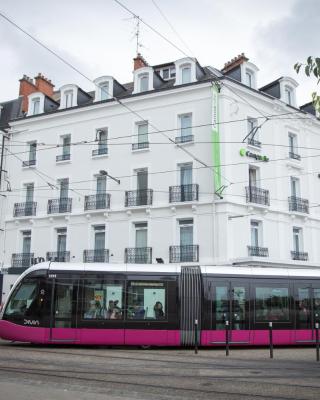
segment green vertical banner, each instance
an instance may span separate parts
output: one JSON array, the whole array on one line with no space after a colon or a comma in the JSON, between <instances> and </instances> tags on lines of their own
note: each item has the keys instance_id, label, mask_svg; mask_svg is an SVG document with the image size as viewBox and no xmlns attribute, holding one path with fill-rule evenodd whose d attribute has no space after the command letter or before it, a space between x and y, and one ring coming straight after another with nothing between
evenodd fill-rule
<instances>
[{"instance_id":1,"label":"green vertical banner","mask_svg":"<svg viewBox=\"0 0 320 400\"><path fill-rule=\"evenodd\" d=\"M213 84L212 89L212 157L213 161L212 163L214 171L214 190L219 193L219 191L221 188L221 178L220 145L219 122L219 90L217 86Z\"/></svg>"}]
</instances>

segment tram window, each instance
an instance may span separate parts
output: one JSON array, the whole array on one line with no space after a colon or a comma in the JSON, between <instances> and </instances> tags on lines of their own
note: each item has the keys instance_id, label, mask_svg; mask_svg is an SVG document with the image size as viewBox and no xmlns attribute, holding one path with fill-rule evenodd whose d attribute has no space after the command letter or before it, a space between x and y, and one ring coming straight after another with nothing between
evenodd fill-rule
<instances>
[{"instance_id":1,"label":"tram window","mask_svg":"<svg viewBox=\"0 0 320 400\"><path fill-rule=\"evenodd\" d=\"M22 317L26 315L30 314L30 310L34 308L36 300L38 293L38 285L39 281L31 280L33 281L28 281L22 282L13 294L6 309L5 314L7 316L11 316Z\"/></svg>"},{"instance_id":2,"label":"tram window","mask_svg":"<svg viewBox=\"0 0 320 400\"><path fill-rule=\"evenodd\" d=\"M228 296L228 287L226 286L217 286L215 290L215 300L214 305L215 313L216 325L216 329L225 329L225 322L228 318L229 305Z\"/></svg>"},{"instance_id":3,"label":"tram window","mask_svg":"<svg viewBox=\"0 0 320 400\"><path fill-rule=\"evenodd\" d=\"M123 283L119 281L110 281L106 282L94 280L84 280L84 298L83 319L103 319L118 320L123 319L123 296L124 292L123 287Z\"/></svg>"},{"instance_id":4,"label":"tram window","mask_svg":"<svg viewBox=\"0 0 320 400\"><path fill-rule=\"evenodd\" d=\"M282 287L283 288L269 287L256 287L255 292L255 318L256 322L276 321L289 322L289 299L288 288Z\"/></svg>"},{"instance_id":5,"label":"tram window","mask_svg":"<svg viewBox=\"0 0 320 400\"><path fill-rule=\"evenodd\" d=\"M130 281L128 284L128 305L127 318L130 319L141 320L145 319L154 320L162 320L166 319L166 286L165 282Z\"/></svg>"}]
</instances>

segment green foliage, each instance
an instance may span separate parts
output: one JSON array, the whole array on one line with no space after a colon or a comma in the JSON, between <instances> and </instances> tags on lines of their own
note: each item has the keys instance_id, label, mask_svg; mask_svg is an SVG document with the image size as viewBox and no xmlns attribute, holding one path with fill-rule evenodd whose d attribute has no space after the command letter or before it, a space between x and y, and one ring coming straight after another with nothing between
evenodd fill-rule
<instances>
[{"instance_id":1,"label":"green foliage","mask_svg":"<svg viewBox=\"0 0 320 400\"><path fill-rule=\"evenodd\" d=\"M320 81L320 59L319 57L315 57L309 56L307 59L306 64L305 64L298 62L294 65L294 69L298 75L302 66L303 68L304 66L304 72L307 77L315 77L317 80L317 85L319 85ZM319 113L320 111L320 96L316 93L318 92L313 92L312 95L312 101L315 108Z\"/></svg>"}]
</instances>

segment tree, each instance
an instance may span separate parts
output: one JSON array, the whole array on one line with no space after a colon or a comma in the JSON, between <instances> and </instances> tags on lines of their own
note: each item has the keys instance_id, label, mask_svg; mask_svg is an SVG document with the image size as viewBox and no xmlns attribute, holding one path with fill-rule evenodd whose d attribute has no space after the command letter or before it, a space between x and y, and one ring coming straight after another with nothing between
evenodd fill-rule
<instances>
[{"instance_id":1,"label":"tree","mask_svg":"<svg viewBox=\"0 0 320 400\"><path fill-rule=\"evenodd\" d=\"M304 67L304 72L307 77L311 77L314 76L317 80L317 85L319 85L320 81L320 58L316 57L309 56L307 59L306 63L303 63L297 62L294 66L295 71L299 74L301 67ZM312 95L312 101L315 108L319 113L320 111L320 97L317 92L313 92Z\"/></svg>"}]
</instances>

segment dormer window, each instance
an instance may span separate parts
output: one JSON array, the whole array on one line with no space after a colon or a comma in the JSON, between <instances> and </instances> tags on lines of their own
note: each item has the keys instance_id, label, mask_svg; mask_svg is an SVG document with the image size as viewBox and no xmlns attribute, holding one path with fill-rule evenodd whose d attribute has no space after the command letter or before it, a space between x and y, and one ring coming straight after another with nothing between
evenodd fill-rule
<instances>
[{"instance_id":1,"label":"dormer window","mask_svg":"<svg viewBox=\"0 0 320 400\"><path fill-rule=\"evenodd\" d=\"M181 67L181 83L183 84L190 83L191 81L191 66L192 65L188 64Z\"/></svg>"},{"instance_id":2,"label":"dormer window","mask_svg":"<svg viewBox=\"0 0 320 400\"><path fill-rule=\"evenodd\" d=\"M149 74L141 74L143 75L139 75L139 86L140 92L148 91L149 89Z\"/></svg>"},{"instance_id":3,"label":"dormer window","mask_svg":"<svg viewBox=\"0 0 320 400\"><path fill-rule=\"evenodd\" d=\"M73 101L73 91L66 91L65 94L65 108L69 108L72 107Z\"/></svg>"},{"instance_id":4,"label":"dormer window","mask_svg":"<svg viewBox=\"0 0 320 400\"><path fill-rule=\"evenodd\" d=\"M288 105L292 105L293 103L293 89L291 87L287 86L286 85L284 91L285 97L285 101Z\"/></svg>"},{"instance_id":5,"label":"dormer window","mask_svg":"<svg viewBox=\"0 0 320 400\"><path fill-rule=\"evenodd\" d=\"M77 86L72 84L68 84L60 88L60 109L75 107L78 105L78 88Z\"/></svg>"},{"instance_id":6,"label":"dormer window","mask_svg":"<svg viewBox=\"0 0 320 400\"><path fill-rule=\"evenodd\" d=\"M246 68L245 77L245 81L246 85L250 87L251 89L253 86L253 72L247 69Z\"/></svg>"},{"instance_id":7,"label":"dormer window","mask_svg":"<svg viewBox=\"0 0 320 400\"><path fill-rule=\"evenodd\" d=\"M38 97L32 100L32 115L34 115L39 114L40 110L40 98Z\"/></svg>"},{"instance_id":8,"label":"dormer window","mask_svg":"<svg viewBox=\"0 0 320 400\"><path fill-rule=\"evenodd\" d=\"M28 96L28 116L37 115L43 113L44 111L45 96L43 93L39 92L34 92Z\"/></svg>"},{"instance_id":9,"label":"dormer window","mask_svg":"<svg viewBox=\"0 0 320 400\"><path fill-rule=\"evenodd\" d=\"M259 69L258 69L256 65L250 62L246 61L245 61L239 66L238 66L231 76L237 79L236 76L237 76L236 69L237 71L240 69L241 78L241 82L248 87L253 89L257 89L257 78Z\"/></svg>"},{"instance_id":10,"label":"dormer window","mask_svg":"<svg viewBox=\"0 0 320 400\"><path fill-rule=\"evenodd\" d=\"M100 86L100 96L101 100L106 100L110 98L109 91L109 82L103 82Z\"/></svg>"}]
</instances>

